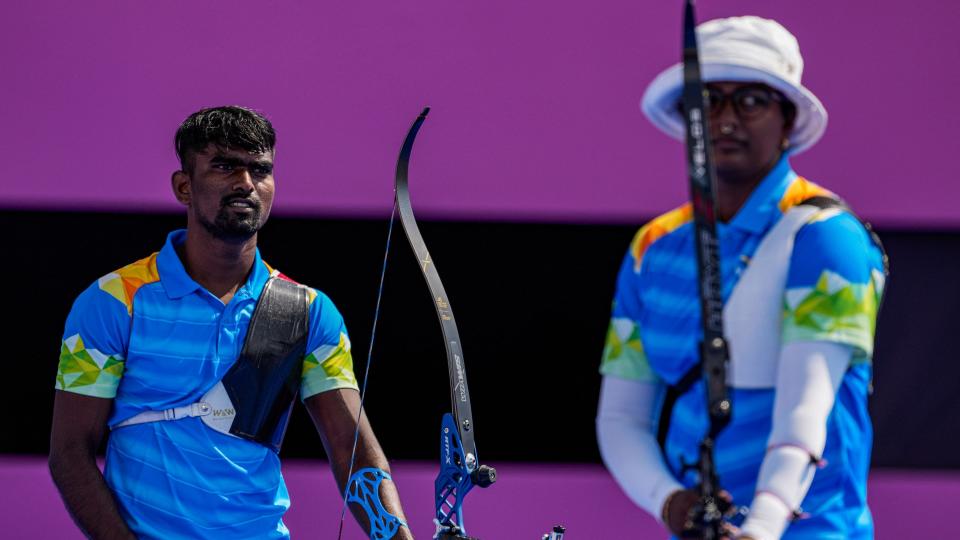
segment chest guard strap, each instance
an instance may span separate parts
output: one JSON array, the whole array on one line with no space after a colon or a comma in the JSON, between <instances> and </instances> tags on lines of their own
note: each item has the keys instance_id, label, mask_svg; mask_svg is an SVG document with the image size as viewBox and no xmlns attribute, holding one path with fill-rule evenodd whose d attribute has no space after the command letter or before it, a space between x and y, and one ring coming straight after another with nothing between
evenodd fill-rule
<instances>
[{"instance_id":1,"label":"chest guard strap","mask_svg":"<svg viewBox=\"0 0 960 540\"><path fill-rule=\"evenodd\" d=\"M724 320L730 343L731 365L728 374L728 385L739 388L770 388L774 386L781 343L780 332L781 295L784 289L795 235L811 217L824 211L847 212L860 221L872 242L881 252L884 275L888 274L888 259L880 240L870 224L857 217L841 199L830 196L816 196L807 199L789 210L760 243L747 270L734 288L724 308ZM661 449L665 448L673 408L677 400L702 379L702 363L692 366L674 385L667 386L658 422L657 439Z\"/></svg>"},{"instance_id":2,"label":"chest guard strap","mask_svg":"<svg viewBox=\"0 0 960 540\"><path fill-rule=\"evenodd\" d=\"M204 424L221 433L257 442L279 452L293 406L299 389L308 332L309 309L307 288L281 278L275 272L268 280L253 313L242 350L237 360L218 383L205 393L199 402L162 411L144 411L112 427L114 428L155 421L176 420L188 417L199 417Z\"/></svg>"}]
</instances>

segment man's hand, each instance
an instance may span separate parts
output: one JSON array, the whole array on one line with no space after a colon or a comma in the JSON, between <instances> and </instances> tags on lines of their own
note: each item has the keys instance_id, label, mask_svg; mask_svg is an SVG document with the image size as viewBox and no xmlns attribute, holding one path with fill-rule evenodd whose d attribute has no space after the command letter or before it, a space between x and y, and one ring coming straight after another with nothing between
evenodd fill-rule
<instances>
[{"instance_id":1,"label":"man's hand","mask_svg":"<svg viewBox=\"0 0 960 540\"><path fill-rule=\"evenodd\" d=\"M414 540L414 536L413 536L411 531L406 527L401 527L393 538L392 540Z\"/></svg>"},{"instance_id":2,"label":"man's hand","mask_svg":"<svg viewBox=\"0 0 960 540\"><path fill-rule=\"evenodd\" d=\"M697 503L699 496L696 492L688 489L674 491L669 495L664 503L661 514L662 520L670 532L676 536L681 536L685 529L688 522L688 516L693 506Z\"/></svg>"},{"instance_id":3,"label":"man's hand","mask_svg":"<svg viewBox=\"0 0 960 540\"><path fill-rule=\"evenodd\" d=\"M672 534L681 538L697 539L702 537L694 528L694 524L691 520L691 510L699 501L699 494L695 491L688 489L674 491L665 501L661 516L664 523ZM724 531L720 540L752 540L747 537L739 537L737 528L727 522L723 526ZM719 492L719 498L731 508L733 501L731 495L725 491Z\"/></svg>"}]
</instances>

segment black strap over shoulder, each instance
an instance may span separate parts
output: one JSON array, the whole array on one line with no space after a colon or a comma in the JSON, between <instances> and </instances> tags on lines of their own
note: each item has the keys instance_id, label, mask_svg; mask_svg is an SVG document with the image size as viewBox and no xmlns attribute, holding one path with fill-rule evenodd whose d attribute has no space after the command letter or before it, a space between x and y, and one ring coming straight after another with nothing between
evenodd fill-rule
<instances>
[{"instance_id":1,"label":"black strap over shoulder","mask_svg":"<svg viewBox=\"0 0 960 540\"><path fill-rule=\"evenodd\" d=\"M703 366L699 362L692 367L673 385L668 385L660 411L657 428L657 441L661 449L665 451L665 445L674 406L677 400L687 392L701 378ZM870 223L859 218L842 199L834 196L820 196L809 197L799 204L813 206L823 210L834 208L848 212L862 224L873 242L880 251L885 275L889 274L889 264L887 255L880 239Z\"/></svg>"},{"instance_id":2,"label":"black strap over shoulder","mask_svg":"<svg viewBox=\"0 0 960 540\"><path fill-rule=\"evenodd\" d=\"M798 204L801 205L813 206L822 209L835 208L842 209L849 212L850 210L848 205L840 198L832 196L818 195L806 199Z\"/></svg>"},{"instance_id":3,"label":"black strap over shoulder","mask_svg":"<svg viewBox=\"0 0 960 540\"><path fill-rule=\"evenodd\" d=\"M692 367L673 385L668 385L661 408L657 428L657 442L662 450L666 448L665 444L669 428L673 408L677 400L688 391L697 381L701 379L703 367L701 362L699 362Z\"/></svg>"},{"instance_id":4,"label":"black strap over shoulder","mask_svg":"<svg viewBox=\"0 0 960 540\"><path fill-rule=\"evenodd\" d=\"M299 389L308 330L309 310L307 291L305 287L273 275L267 282L254 311L240 357L221 381L237 413L230 430L234 435L261 443L278 452L289 420L289 416Z\"/></svg>"},{"instance_id":5,"label":"black strap over shoulder","mask_svg":"<svg viewBox=\"0 0 960 540\"><path fill-rule=\"evenodd\" d=\"M855 214L843 200L834 196L815 196L804 200L799 204L803 205L814 206L821 209L835 208L847 212L859 221L865 229L870 237L872 242L876 245L880 252L885 276L889 274L889 263L887 255L883 245L880 239L869 222L865 221Z\"/></svg>"}]
</instances>

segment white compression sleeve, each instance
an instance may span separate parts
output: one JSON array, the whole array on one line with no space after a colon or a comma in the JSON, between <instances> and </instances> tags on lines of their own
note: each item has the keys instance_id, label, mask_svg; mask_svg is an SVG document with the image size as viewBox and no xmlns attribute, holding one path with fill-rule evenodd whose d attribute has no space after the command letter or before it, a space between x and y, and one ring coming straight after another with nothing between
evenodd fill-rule
<instances>
[{"instance_id":1,"label":"white compression sleeve","mask_svg":"<svg viewBox=\"0 0 960 540\"><path fill-rule=\"evenodd\" d=\"M605 464L622 489L633 502L661 521L662 506L669 494L676 490L683 489L668 469L663 459L655 434L656 420L653 416L657 409L657 404L665 389L663 384L627 380L605 375L603 381L596 424L599 448Z\"/></svg>"},{"instance_id":2,"label":"white compression sleeve","mask_svg":"<svg viewBox=\"0 0 960 540\"><path fill-rule=\"evenodd\" d=\"M821 457L826 441L826 422L834 404L836 392L849 365L852 353L851 347L837 343L817 341L790 343L783 347L778 370L771 434L768 443L768 450L760 469L755 497L748 518L741 529L743 534L759 540L779 539L810 487L816 468L813 460Z\"/></svg>"}]
</instances>

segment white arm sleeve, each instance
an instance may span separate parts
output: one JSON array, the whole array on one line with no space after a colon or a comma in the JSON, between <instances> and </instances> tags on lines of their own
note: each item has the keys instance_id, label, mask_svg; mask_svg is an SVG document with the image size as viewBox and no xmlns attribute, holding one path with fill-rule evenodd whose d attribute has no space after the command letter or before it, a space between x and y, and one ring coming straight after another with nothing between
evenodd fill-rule
<instances>
[{"instance_id":1,"label":"white arm sleeve","mask_svg":"<svg viewBox=\"0 0 960 540\"><path fill-rule=\"evenodd\" d=\"M835 396L851 358L852 350L850 346L831 342L818 341L789 343L783 347L778 371L771 433L768 443L768 450L760 469L756 494L746 521L741 529L743 534L759 540L772 540L780 538L810 487L815 471L814 460L821 457L826 441L826 422L835 402Z\"/></svg>"},{"instance_id":2,"label":"white arm sleeve","mask_svg":"<svg viewBox=\"0 0 960 540\"><path fill-rule=\"evenodd\" d=\"M606 466L622 489L633 502L661 521L662 505L669 494L676 490L683 489L668 469L663 459L655 434L656 420L653 416L665 388L663 384L620 379L612 376L604 376L596 422L599 449Z\"/></svg>"}]
</instances>

